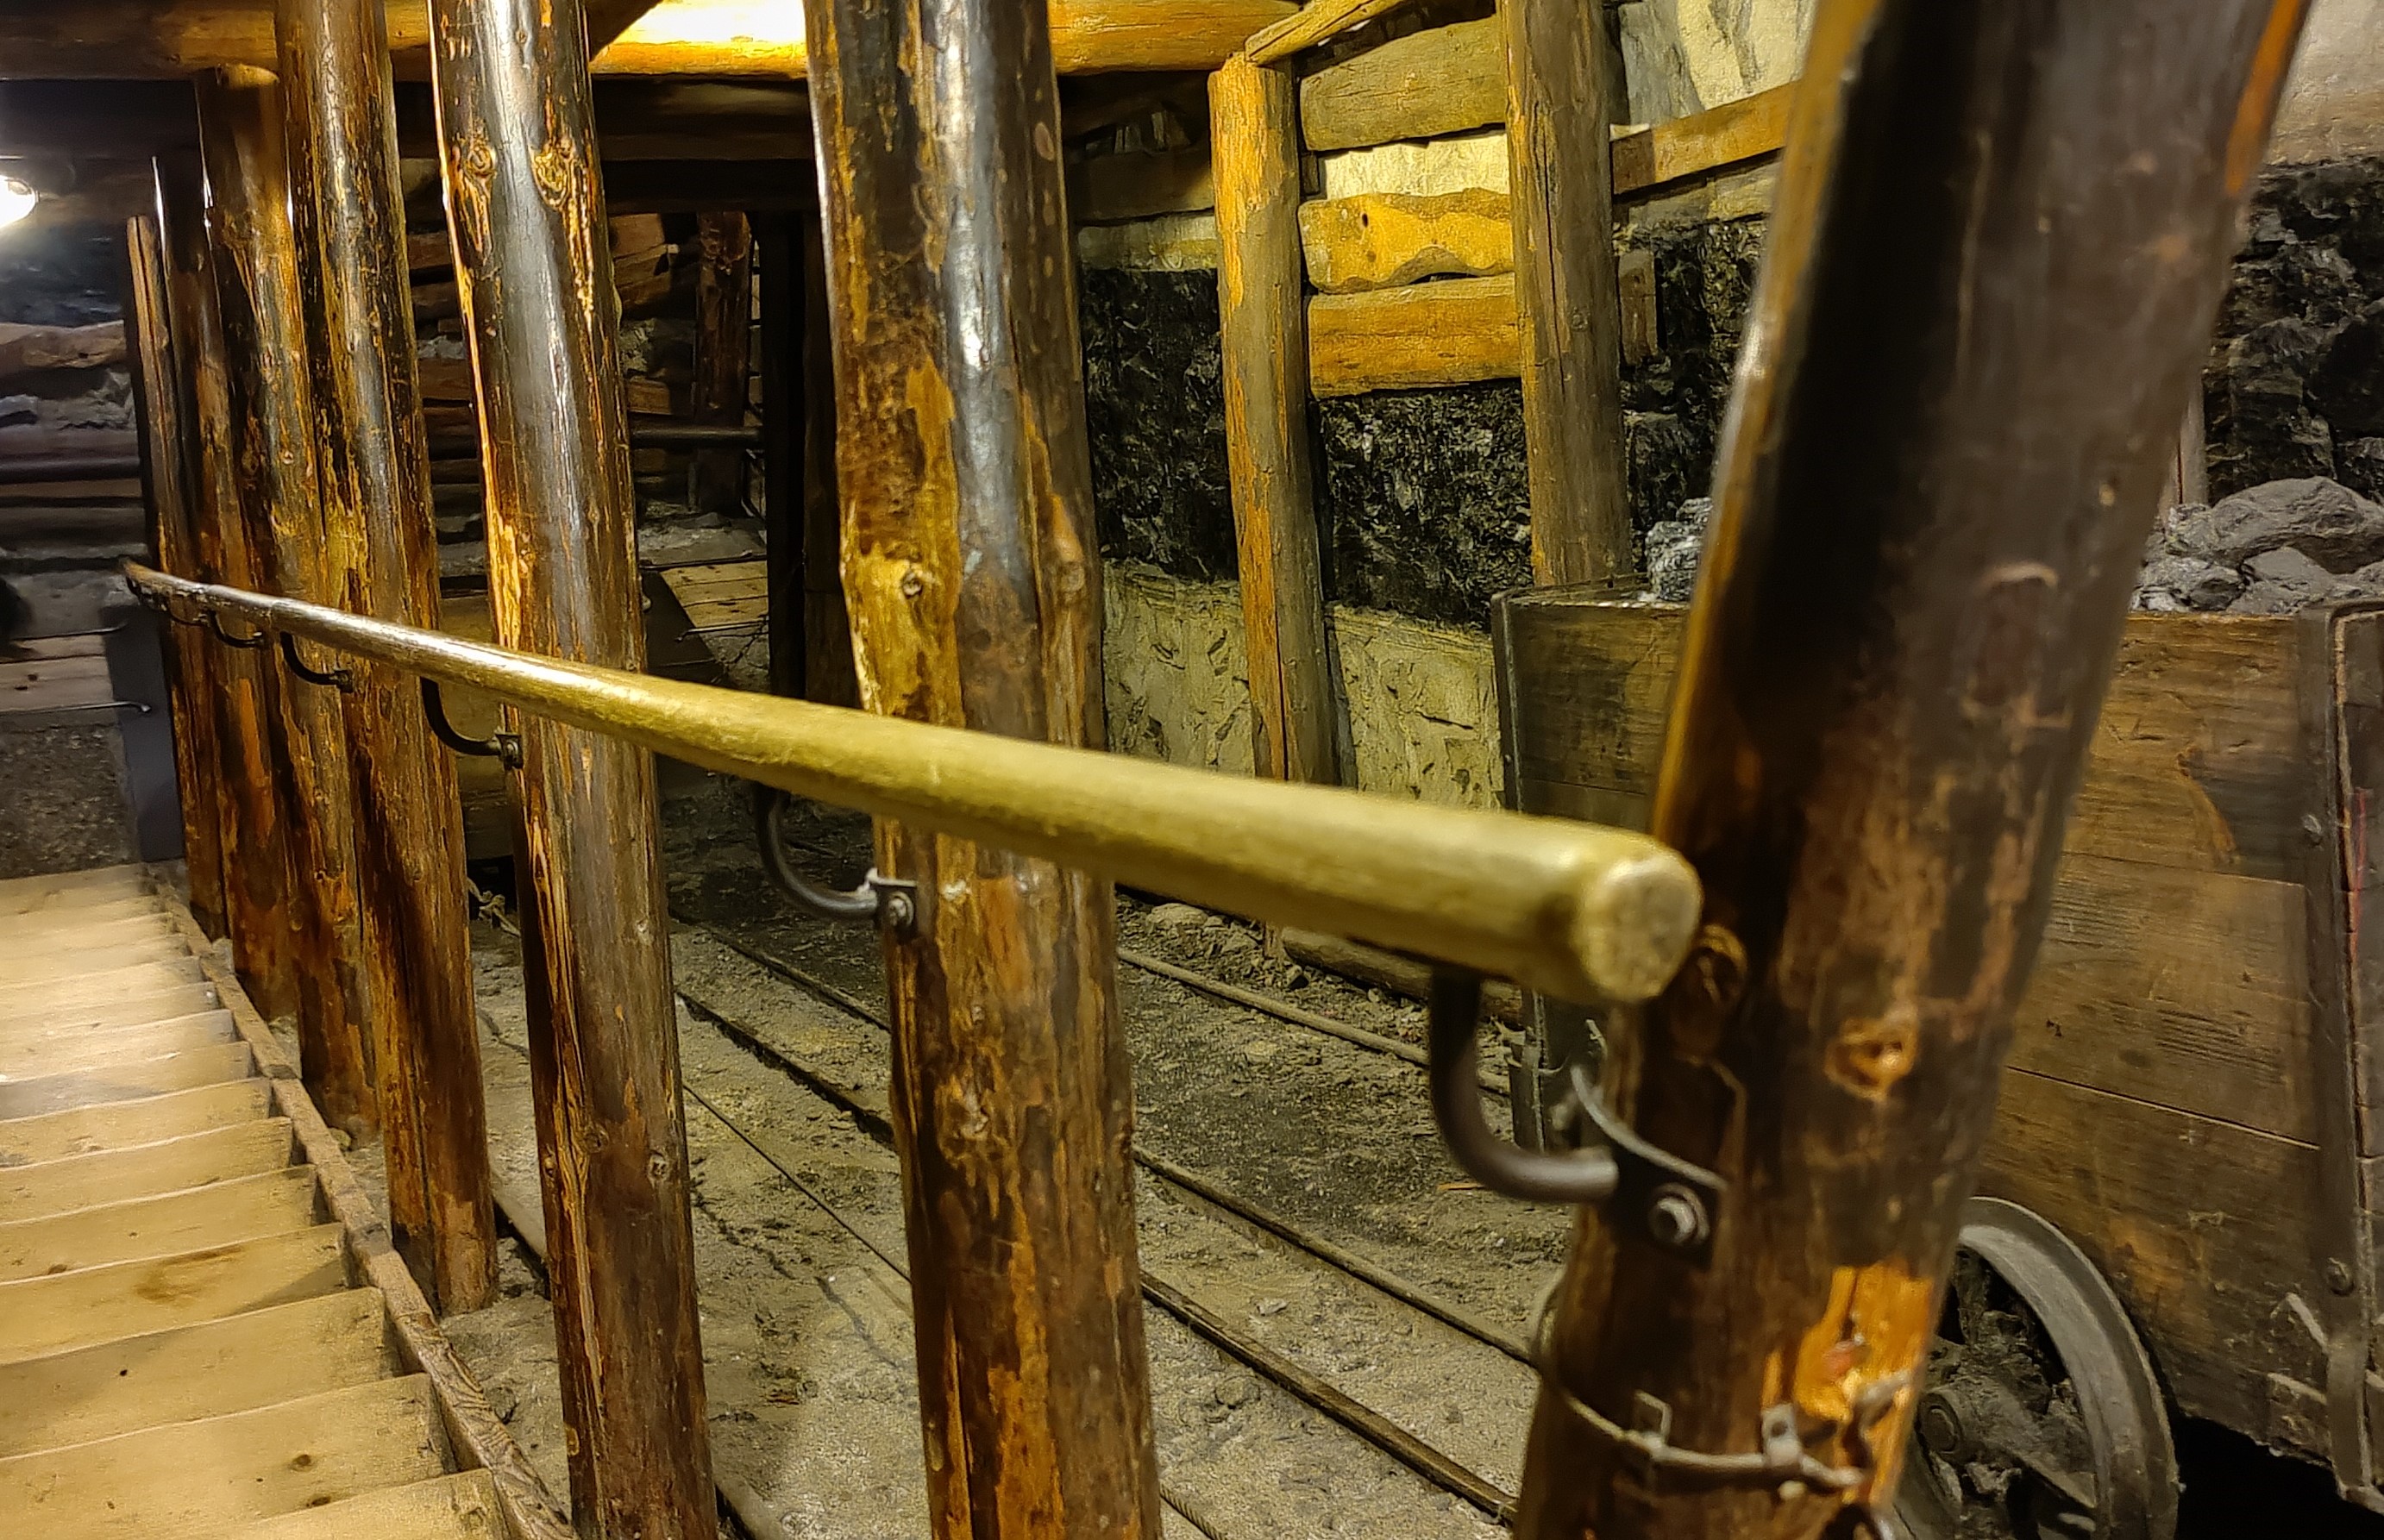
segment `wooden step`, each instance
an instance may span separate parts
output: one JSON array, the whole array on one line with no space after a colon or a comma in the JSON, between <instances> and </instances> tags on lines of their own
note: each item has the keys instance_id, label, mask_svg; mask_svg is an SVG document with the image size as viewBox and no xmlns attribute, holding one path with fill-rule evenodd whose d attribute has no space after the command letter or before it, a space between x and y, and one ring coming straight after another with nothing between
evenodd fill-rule
<instances>
[{"instance_id":1,"label":"wooden step","mask_svg":"<svg viewBox=\"0 0 2384 1540\"><path fill-rule=\"evenodd\" d=\"M211 982L178 984L160 991L136 994L111 1001L91 1002L62 1007L37 1006L24 1010L13 1009L0 993L0 1034L13 1034L37 1029L46 1030L96 1030L140 1025L222 1007L220 996Z\"/></svg>"},{"instance_id":2,"label":"wooden step","mask_svg":"<svg viewBox=\"0 0 2384 1540\"><path fill-rule=\"evenodd\" d=\"M505 1532L497 1505L494 1485L486 1472L471 1471L376 1492L320 1508L262 1522L233 1531L233 1540L504 1540Z\"/></svg>"},{"instance_id":3,"label":"wooden step","mask_svg":"<svg viewBox=\"0 0 2384 1540\"><path fill-rule=\"evenodd\" d=\"M327 1224L311 1229L159 1258L126 1262L0 1285L0 1362L7 1362L246 1312L343 1289L349 1281L342 1228Z\"/></svg>"},{"instance_id":4,"label":"wooden step","mask_svg":"<svg viewBox=\"0 0 2384 1540\"><path fill-rule=\"evenodd\" d=\"M0 881L0 917L148 893L153 890L149 879L136 868L124 867L83 872L56 874Z\"/></svg>"},{"instance_id":5,"label":"wooden step","mask_svg":"<svg viewBox=\"0 0 2384 1540\"><path fill-rule=\"evenodd\" d=\"M291 1120L276 1117L155 1142L0 1171L0 1224L39 1219L90 1207L188 1189L281 1169L292 1163L293 1145Z\"/></svg>"},{"instance_id":6,"label":"wooden step","mask_svg":"<svg viewBox=\"0 0 2384 1540\"><path fill-rule=\"evenodd\" d=\"M80 1445L0 1460L0 1534L39 1536L43 1540L166 1540L213 1536L243 1522L315 1509L388 1487L427 1481L445 1472L445 1453L427 1376L416 1375L350 1386L244 1412L152 1428Z\"/></svg>"},{"instance_id":7,"label":"wooden step","mask_svg":"<svg viewBox=\"0 0 2384 1540\"><path fill-rule=\"evenodd\" d=\"M217 1010L146 1024L77 1033L43 1032L38 1036L0 1033L0 1078L20 1078L156 1056L239 1039L230 1013Z\"/></svg>"},{"instance_id":8,"label":"wooden step","mask_svg":"<svg viewBox=\"0 0 2384 1540\"><path fill-rule=\"evenodd\" d=\"M270 1083L261 1078L248 1078L132 1100L77 1108L0 1122L0 1169L173 1139L267 1116L273 1104Z\"/></svg>"},{"instance_id":9,"label":"wooden step","mask_svg":"<svg viewBox=\"0 0 2384 1540\"><path fill-rule=\"evenodd\" d=\"M146 1428L249 1411L397 1374L402 1366L391 1343L384 1298L378 1289L357 1288L1 1365L0 1377L0 1456L13 1456L108 1437Z\"/></svg>"},{"instance_id":10,"label":"wooden step","mask_svg":"<svg viewBox=\"0 0 2384 1540\"><path fill-rule=\"evenodd\" d=\"M13 940L59 931L68 931L132 921L154 916L170 916L155 894L134 893L101 902L18 914L0 913L0 939Z\"/></svg>"},{"instance_id":11,"label":"wooden step","mask_svg":"<svg viewBox=\"0 0 2384 1540\"><path fill-rule=\"evenodd\" d=\"M0 1282L47 1275L130 1260L165 1256L312 1227L317 1221L317 1200L312 1165L286 1165L281 1168L183 1189L96 1204L43 1217L0 1223Z\"/></svg>"},{"instance_id":12,"label":"wooden step","mask_svg":"<svg viewBox=\"0 0 2384 1540\"><path fill-rule=\"evenodd\" d=\"M139 900L140 908L128 908L121 916L111 913L61 917L48 924L33 925L0 918L0 944L52 946L80 950L132 943L167 936L181 940L169 914L150 900Z\"/></svg>"},{"instance_id":13,"label":"wooden step","mask_svg":"<svg viewBox=\"0 0 2384 1540\"><path fill-rule=\"evenodd\" d=\"M132 1101L223 1081L247 1078L253 1072L253 1059L245 1041L213 1045L154 1058L8 1082L0 1082L0 1121L31 1117L68 1109Z\"/></svg>"},{"instance_id":14,"label":"wooden step","mask_svg":"<svg viewBox=\"0 0 2384 1540\"><path fill-rule=\"evenodd\" d=\"M94 974L113 972L142 965L170 962L192 956L188 946L177 936L150 936L119 941L93 941L80 945L74 933L65 933L39 943L29 943L19 937L6 938L12 948L21 946L35 955L0 958L0 991L11 992Z\"/></svg>"},{"instance_id":15,"label":"wooden step","mask_svg":"<svg viewBox=\"0 0 2384 1540\"><path fill-rule=\"evenodd\" d=\"M230 1020L230 1012L222 1005L178 1011L147 1020L114 1022L103 1024L83 1023L69 1016L63 1024L54 1019L28 1018L0 1023L0 1052L35 1048L46 1044L103 1041L128 1044L137 1041L126 1034L165 1027L196 1017L220 1016ZM173 999L170 995L149 998Z\"/></svg>"},{"instance_id":16,"label":"wooden step","mask_svg":"<svg viewBox=\"0 0 2384 1540\"><path fill-rule=\"evenodd\" d=\"M205 980L199 959L187 955L173 960L145 962L62 978L0 986L0 996L11 1015L21 1015L124 999Z\"/></svg>"}]
</instances>

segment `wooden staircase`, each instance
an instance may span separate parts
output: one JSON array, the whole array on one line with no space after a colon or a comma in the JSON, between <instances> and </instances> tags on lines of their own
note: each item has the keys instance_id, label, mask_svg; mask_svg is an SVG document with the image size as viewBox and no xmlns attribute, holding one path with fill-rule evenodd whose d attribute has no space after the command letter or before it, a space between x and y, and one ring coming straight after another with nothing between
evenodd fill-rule
<instances>
[{"instance_id":1,"label":"wooden staircase","mask_svg":"<svg viewBox=\"0 0 2384 1540\"><path fill-rule=\"evenodd\" d=\"M136 868L0 882L0 1536L84 1537L421 1537L425 1540L567 1540L570 1532L443 1337L364 1192L263 1023L179 902Z\"/></svg>"}]
</instances>

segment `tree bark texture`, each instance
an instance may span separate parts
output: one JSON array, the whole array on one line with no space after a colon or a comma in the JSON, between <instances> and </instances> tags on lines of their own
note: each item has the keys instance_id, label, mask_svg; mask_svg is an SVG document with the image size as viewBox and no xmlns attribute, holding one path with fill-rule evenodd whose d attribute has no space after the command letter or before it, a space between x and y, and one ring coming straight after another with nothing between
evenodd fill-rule
<instances>
[{"instance_id":1,"label":"tree bark texture","mask_svg":"<svg viewBox=\"0 0 2384 1540\"><path fill-rule=\"evenodd\" d=\"M436 630L440 622L436 535L417 383L395 118L381 0L284 0L279 31L294 225L307 334L314 436L330 602L381 619ZM476 1310L494 1298L496 1260L466 896L461 809L453 764L429 733L415 681L401 671L358 659L348 663L356 684L343 700L365 956L377 1009L375 1044L393 1240L439 1311Z\"/></svg>"},{"instance_id":2,"label":"tree bark texture","mask_svg":"<svg viewBox=\"0 0 2384 1540\"><path fill-rule=\"evenodd\" d=\"M169 320L168 280L158 217L146 214L129 220L130 348L145 455L151 536L161 569L186 578L199 578L193 504L195 486L190 406ZM192 916L210 938L227 935L221 766L214 721L217 690L205 637L192 628L163 626L160 638L168 666L170 716Z\"/></svg>"},{"instance_id":3,"label":"tree bark texture","mask_svg":"<svg viewBox=\"0 0 2384 1540\"><path fill-rule=\"evenodd\" d=\"M604 735L526 718L516 789L517 848L526 886L533 1081L577 1524L591 1539L709 1540L714 1531L666 904L658 848L654 770L649 753ZM644 650L626 408L617 351L617 313L577 0L434 0L432 60L456 268L481 405L494 639L511 648L616 668L642 669Z\"/></svg>"},{"instance_id":4,"label":"tree bark texture","mask_svg":"<svg viewBox=\"0 0 2384 1540\"><path fill-rule=\"evenodd\" d=\"M827 291L836 343L837 469L844 506L843 561L863 704L876 712L1064 744L1100 745L1099 585L1050 42L1040 9L968 0L813 0L806 11L827 229ZM896 1034L892 1108L904 1174L932 1523L938 1536L1157 1536L1161 1522L1132 1209L1131 1086L1114 999L1112 894L1108 882L994 849L880 825L879 869L916 884L922 910L914 933L886 938Z\"/></svg>"},{"instance_id":5,"label":"tree bark texture","mask_svg":"<svg viewBox=\"0 0 2384 1540\"><path fill-rule=\"evenodd\" d=\"M2182 399L2197 374L2299 17L2297 0L2217 0L2185 14L2157 0L1824 0L1817 15L1718 484L1719 516L1683 652L1653 830L1696 864L1707 894L1704 930L1688 966L1609 1055L1609 1094L1644 1138L1727 1180L1705 1266L1583 1219L1559 1294L1517 1529L1528 1540L1781 1540L1861 1533L1855 1508L1889 1500L2021 992L2043 926L2069 801L2085 762ZM1644 1430L1668 1407L1672 1446L1719 1455L1752 1453L1765 1411L1786 1407L1803 1449L1855 1483L1697 1482L1637 1459L1585 1413Z\"/></svg>"},{"instance_id":6,"label":"tree bark texture","mask_svg":"<svg viewBox=\"0 0 2384 1540\"><path fill-rule=\"evenodd\" d=\"M270 665L259 651L233 649L210 638L195 641L211 660L213 738L219 759L218 790L227 923L242 986L268 1018L294 1018L299 1011L296 939L285 915L294 883L268 741L272 711ZM205 581L256 589L262 582L242 528L233 447L229 362L207 233L204 173L195 156L171 156L157 162L159 207L167 253L168 310L191 423L192 574Z\"/></svg>"},{"instance_id":7,"label":"tree bark texture","mask_svg":"<svg viewBox=\"0 0 2384 1540\"><path fill-rule=\"evenodd\" d=\"M335 602L329 557L333 533L322 513L315 462L305 351L278 84L269 74L235 66L203 76L197 89L202 147L208 180L208 228L228 359L233 466L247 543L264 590L318 603ZM328 1122L361 1140L378 1129L371 1052L374 1000L357 899L344 727L338 694L268 665L274 761L294 881L283 903L296 942L302 1076Z\"/></svg>"}]
</instances>

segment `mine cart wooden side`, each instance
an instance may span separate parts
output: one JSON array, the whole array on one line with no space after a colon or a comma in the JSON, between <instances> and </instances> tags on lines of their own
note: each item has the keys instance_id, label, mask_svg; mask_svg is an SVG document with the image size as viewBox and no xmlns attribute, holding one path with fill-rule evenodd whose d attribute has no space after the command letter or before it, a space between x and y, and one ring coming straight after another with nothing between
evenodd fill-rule
<instances>
[{"instance_id":1,"label":"mine cart wooden side","mask_svg":"<svg viewBox=\"0 0 2384 1540\"><path fill-rule=\"evenodd\" d=\"M2362 899L2384 881L2384 840L2368 827L2384 781L2384 607L2320 608L2293 618L2140 614L2130 618L2067 842L2053 912L2018 1022L1980 1190L2022 1205L2059 1226L2110 1283L2137 1327L2173 1408L2331 1465L2347 1492L2374 1494L2372 1429L2384 1385L2370 1367L2369 1321L2378 1313L2370 1218L2384 1146L2375 1110L2384 1096L2376 1037L2384 1021L2384 946L2361 944ZM1523 809L1645 828L1686 610L1609 602L1586 590L1542 590L1504 598L1496 623L1511 800Z\"/></svg>"}]
</instances>

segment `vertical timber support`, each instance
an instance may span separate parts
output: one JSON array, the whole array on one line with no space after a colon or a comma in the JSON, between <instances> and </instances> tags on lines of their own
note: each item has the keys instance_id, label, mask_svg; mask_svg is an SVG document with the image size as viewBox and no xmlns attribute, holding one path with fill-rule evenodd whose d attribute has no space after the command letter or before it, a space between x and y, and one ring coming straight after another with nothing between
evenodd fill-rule
<instances>
[{"instance_id":1,"label":"vertical timber support","mask_svg":"<svg viewBox=\"0 0 2384 1540\"><path fill-rule=\"evenodd\" d=\"M534 718L519 721L525 759L516 776L517 847L525 879L533 1085L576 1523L590 1540L710 1540L716 1527L706 1426L676 1018L652 756L617 739ZM432 0L432 67L457 273L482 414L494 634L501 646L632 671L645 662L626 410L617 353L617 315L579 4L575 0Z\"/></svg>"},{"instance_id":2,"label":"vertical timber support","mask_svg":"<svg viewBox=\"0 0 2384 1540\"><path fill-rule=\"evenodd\" d=\"M697 423L735 426L745 422L751 347L752 277L752 233L747 216L739 212L698 215L697 326L694 347L693 413ZM727 515L741 512L745 493L745 453L741 449L717 448L698 450L693 457L691 500L698 512Z\"/></svg>"},{"instance_id":3,"label":"vertical timber support","mask_svg":"<svg viewBox=\"0 0 2384 1540\"><path fill-rule=\"evenodd\" d=\"M1692 960L1609 1056L1608 1096L1643 1138L1728 1183L1703 1265L1584 1219L1558 1293L1516 1532L1526 1540L1804 1540L1857 1534L1892 1497L1960 1222L1993 1123L2013 1005L2025 986L2176 425L2176 407L2196 376L2299 22L2300 1L2215 0L2186 16L2161 0L2057 0L2021 8L1976 0L1824 0L1817 12L1717 486L1718 517L1688 632L1658 785L1653 832L1695 863L1707 900ZM1671 1449L1760 1461L1766 1424L1785 1430L1838 1481L1670 1477L1644 1439L1657 1426Z\"/></svg>"},{"instance_id":4,"label":"vertical timber support","mask_svg":"<svg viewBox=\"0 0 2384 1540\"><path fill-rule=\"evenodd\" d=\"M214 682L212 737L219 758L218 791L227 921L236 971L245 991L269 1018L294 1018L300 1011L295 936L286 918L294 882L268 744L272 708L267 654L199 640ZM228 360L207 228L205 178L195 157L171 156L157 161L158 203L166 249L168 314L191 420L192 576L254 590L263 585L242 524Z\"/></svg>"},{"instance_id":5,"label":"vertical timber support","mask_svg":"<svg viewBox=\"0 0 2384 1540\"><path fill-rule=\"evenodd\" d=\"M1509 175L1533 574L1540 585L1601 581L1629 573L1634 565L1621 402L1621 327L1618 269L1612 247L1609 66L1606 7L1569 0L1502 0L1499 9L1506 33Z\"/></svg>"},{"instance_id":6,"label":"vertical timber support","mask_svg":"<svg viewBox=\"0 0 2384 1540\"><path fill-rule=\"evenodd\" d=\"M155 216L142 215L127 222L130 277L130 304L137 399L145 452L152 539L160 569L184 578L200 579L193 509L195 487L190 413L169 317L168 281L160 225ZM217 692L205 640L192 627L161 627L169 671L169 704L190 905L193 918L211 939L228 935L221 766L213 714Z\"/></svg>"},{"instance_id":7,"label":"vertical timber support","mask_svg":"<svg viewBox=\"0 0 2384 1540\"><path fill-rule=\"evenodd\" d=\"M294 221L308 338L313 423L333 603L381 619L435 630L440 622L435 530L416 374L394 111L382 0L283 0L279 23ZM494 1297L496 1257L468 931L460 804L453 762L430 735L413 679L389 667L350 660L354 688L343 697L366 960L377 1009L375 1052L383 1119L389 1206L395 1244L440 1311L477 1310Z\"/></svg>"},{"instance_id":8,"label":"vertical timber support","mask_svg":"<svg viewBox=\"0 0 2384 1540\"><path fill-rule=\"evenodd\" d=\"M202 149L206 163L213 264L228 353L234 466L247 542L265 590L317 603L337 603L329 580L330 531L319 508L298 280L278 85L273 76L247 67L228 67L200 78L197 90ZM336 692L269 671L275 729L272 739L294 884L285 900L297 939L301 1073L329 1123L361 1140L378 1129L370 1047L373 1003L357 904L344 725Z\"/></svg>"},{"instance_id":9,"label":"vertical timber support","mask_svg":"<svg viewBox=\"0 0 2384 1540\"><path fill-rule=\"evenodd\" d=\"M1287 66L1260 66L1237 54L1211 78L1211 142L1216 195L1225 432L1260 774L1280 780L1335 783L1340 778L1308 416L1309 357L1298 216L1300 185L1295 80Z\"/></svg>"},{"instance_id":10,"label":"vertical timber support","mask_svg":"<svg viewBox=\"0 0 2384 1540\"><path fill-rule=\"evenodd\" d=\"M846 585L853 610L862 695L872 710L1021 737L1097 746L1101 743L1099 574L1051 45L1043 9L984 0L808 0L812 93L828 228ZM879 868L917 886L923 909L913 933L886 937L896 1038L892 1112L904 1175L932 1527L938 1537L1157 1537L1159 1497L1132 1205L1131 1084L1114 995L1113 897L1108 882L994 849L880 825Z\"/></svg>"}]
</instances>

